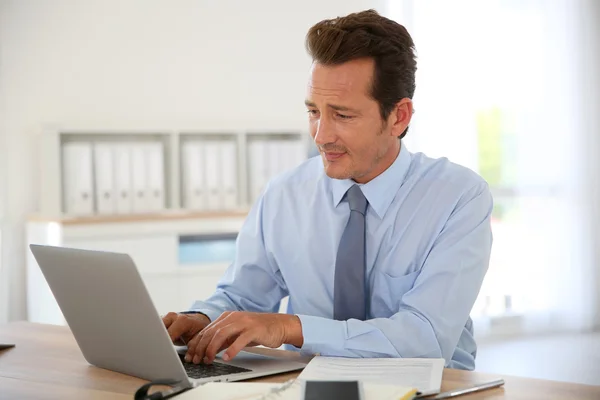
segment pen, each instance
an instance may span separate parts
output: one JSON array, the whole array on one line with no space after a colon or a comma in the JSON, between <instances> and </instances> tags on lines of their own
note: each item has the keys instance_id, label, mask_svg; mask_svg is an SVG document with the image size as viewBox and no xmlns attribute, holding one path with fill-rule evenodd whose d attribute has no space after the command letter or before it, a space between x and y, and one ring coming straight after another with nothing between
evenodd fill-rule
<instances>
[{"instance_id":1,"label":"pen","mask_svg":"<svg viewBox=\"0 0 600 400\"><path fill-rule=\"evenodd\" d=\"M471 387L453 390L441 393L429 399L436 400L452 398L458 396L470 393L477 392L501 386L504 384L504 379L497 379L497 380L481 383Z\"/></svg>"}]
</instances>

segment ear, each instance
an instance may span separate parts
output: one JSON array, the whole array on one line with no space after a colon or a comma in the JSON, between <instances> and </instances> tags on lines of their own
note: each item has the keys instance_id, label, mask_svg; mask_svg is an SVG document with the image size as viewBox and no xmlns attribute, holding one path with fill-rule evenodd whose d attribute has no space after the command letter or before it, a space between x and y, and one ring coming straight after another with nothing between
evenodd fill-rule
<instances>
[{"instance_id":1,"label":"ear","mask_svg":"<svg viewBox=\"0 0 600 400\"><path fill-rule=\"evenodd\" d=\"M404 98L398 102L392 110L388 119L388 124L391 128L390 134L395 137L400 137L405 130L409 125L412 118L413 112L413 104L411 99L407 98Z\"/></svg>"}]
</instances>

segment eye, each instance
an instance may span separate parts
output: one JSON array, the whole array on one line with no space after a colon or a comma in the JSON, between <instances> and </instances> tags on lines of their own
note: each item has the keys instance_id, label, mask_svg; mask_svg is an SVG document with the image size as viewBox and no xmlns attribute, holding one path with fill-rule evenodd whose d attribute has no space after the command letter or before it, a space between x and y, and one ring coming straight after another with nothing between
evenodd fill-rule
<instances>
[{"instance_id":1,"label":"eye","mask_svg":"<svg viewBox=\"0 0 600 400\"><path fill-rule=\"evenodd\" d=\"M336 116L341 119L345 119L348 120L353 118L353 116L346 115L344 114L336 113Z\"/></svg>"},{"instance_id":2,"label":"eye","mask_svg":"<svg viewBox=\"0 0 600 400\"><path fill-rule=\"evenodd\" d=\"M309 109L308 111L307 109L307 113L312 117L318 115L318 111L313 109Z\"/></svg>"}]
</instances>

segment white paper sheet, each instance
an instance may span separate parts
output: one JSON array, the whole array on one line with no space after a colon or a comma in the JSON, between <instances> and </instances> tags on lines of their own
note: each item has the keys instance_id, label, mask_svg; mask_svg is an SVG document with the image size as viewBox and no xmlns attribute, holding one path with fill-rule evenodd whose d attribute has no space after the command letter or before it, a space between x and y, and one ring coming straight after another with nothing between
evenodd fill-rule
<instances>
[{"instance_id":1,"label":"white paper sheet","mask_svg":"<svg viewBox=\"0 0 600 400\"><path fill-rule=\"evenodd\" d=\"M413 359L391 358L352 358L330 357L314 357L299 376L299 380L356 380L366 383L389 384L415 388L424 394L434 394L440 392L444 363L444 359Z\"/></svg>"},{"instance_id":2,"label":"white paper sheet","mask_svg":"<svg viewBox=\"0 0 600 400\"><path fill-rule=\"evenodd\" d=\"M271 390L280 386L282 384L270 383L254 383L236 382L232 383L217 382L213 383L207 383L199 387L183 393L175 397L178 400L255 400L265 396Z\"/></svg>"}]
</instances>

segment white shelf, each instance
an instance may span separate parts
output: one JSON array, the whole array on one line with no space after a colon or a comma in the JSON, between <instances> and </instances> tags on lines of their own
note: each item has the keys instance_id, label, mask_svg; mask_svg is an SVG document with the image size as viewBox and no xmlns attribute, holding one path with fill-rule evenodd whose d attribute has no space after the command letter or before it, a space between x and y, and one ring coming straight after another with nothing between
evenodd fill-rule
<instances>
[{"instance_id":1,"label":"white shelf","mask_svg":"<svg viewBox=\"0 0 600 400\"><path fill-rule=\"evenodd\" d=\"M163 130L148 131L114 130L56 129L43 132L40 138L40 215L52 218L99 215L99 204L104 198L95 196L103 193L96 178L98 172L94 165L98 156L94 151L94 147L115 145L141 146L146 143L155 143L162 146L162 168L164 199L162 209L137 211L133 209L129 214L143 214L182 210L224 211L249 208L260 191L259 186L252 188L254 165L267 163L270 169L264 169L259 184L263 184L274 175L298 164L307 157L309 149L308 135L301 132L280 131L249 132L187 130L183 131ZM93 198L90 212L71 212L72 207L67 207L67 184L65 177L67 173L80 172L79 168L91 168L92 174L91 193L85 195ZM186 178L190 173L202 174L205 180L203 190L210 191L207 180L224 186L228 176L233 183L226 193L224 187L217 198L205 196L203 206L194 208L192 204L186 204ZM210 146L211 150L204 150L204 155L208 154L213 164L203 164L203 170L191 171L185 164L184 148L191 143ZM92 146L91 162L74 167L66 167L65 148L75 143ZM230 143L236 158L229 163L221 157L224 153L214 154L214 144L218 145ZM260 159L253 159L250 148L256 143L265 147ZM113 158L114 171L112 175L116 181L124 173L117 168ZM120 193L115 189L112 193L114 202L118 202ZM223 165L228 166L230 175L225 176ZM130 194L139 197L139 191L132 190ZM146 196L151 196L153 192L149 188ZM124 214L116 210L110 214ZM117 184L112 182L114 188ZM204 163L209 161L199 160Z\"/></svg>"}]
</instances>

